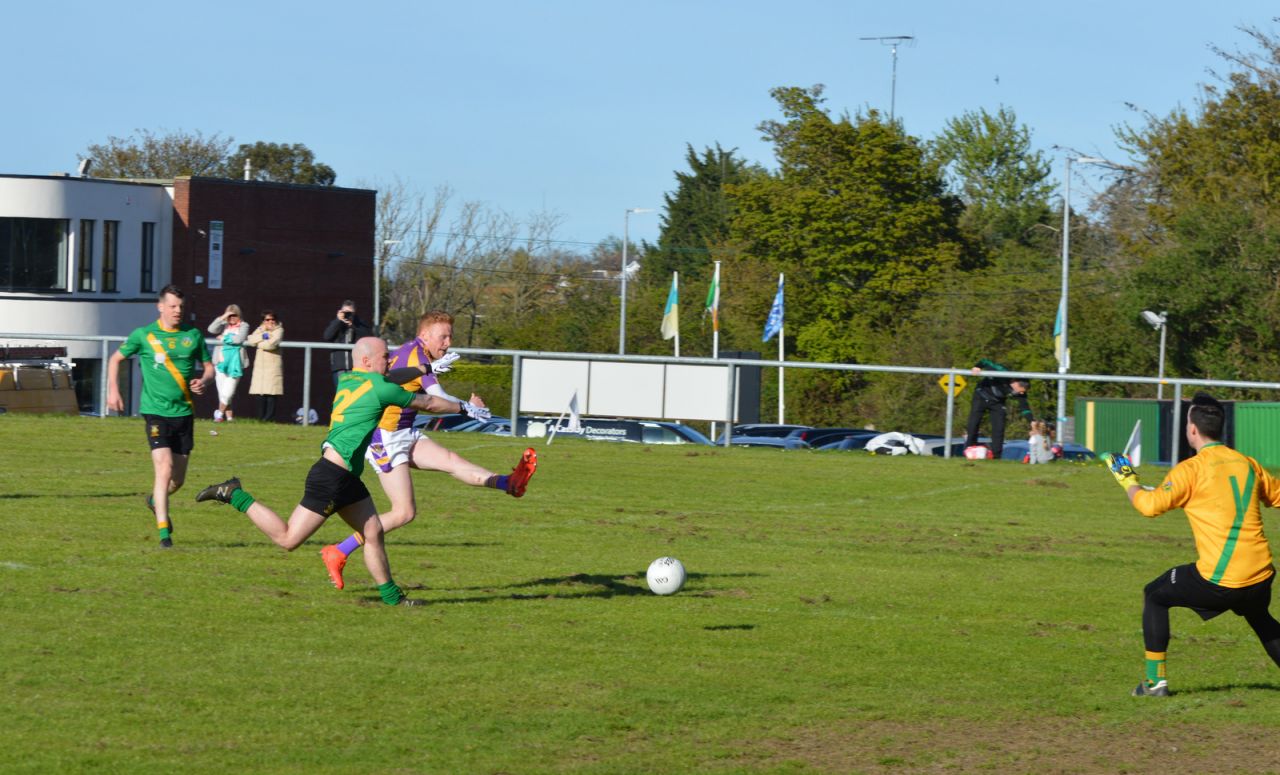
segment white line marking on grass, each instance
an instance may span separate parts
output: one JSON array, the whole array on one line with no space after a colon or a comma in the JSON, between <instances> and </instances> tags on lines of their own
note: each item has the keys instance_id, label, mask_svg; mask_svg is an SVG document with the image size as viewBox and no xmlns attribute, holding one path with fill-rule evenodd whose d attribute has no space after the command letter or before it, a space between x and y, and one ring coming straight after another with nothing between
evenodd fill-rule
<instances>
[{"instance_id":1,"label":"white line marking on grass","mask_svg":"<svg viewBox=\"0 0 1280 775\"><path fill-rule=\"evenodd\" d=\"M0 568L3 568L15 570L20 570L31 569L33 566L15 562L7 561L0 561Z\"/></svg>"}]
</instances>

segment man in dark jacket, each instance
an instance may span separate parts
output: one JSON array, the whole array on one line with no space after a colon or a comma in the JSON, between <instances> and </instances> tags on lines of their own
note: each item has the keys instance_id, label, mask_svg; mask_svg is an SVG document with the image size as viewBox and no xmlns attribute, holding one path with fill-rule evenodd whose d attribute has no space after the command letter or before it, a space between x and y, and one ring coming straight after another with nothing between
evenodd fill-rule
<instances>
[{"instance_id":1,"label":"man in dark jacket","mask_svg":"<svg viewBox=\"0 0 1280 775\"><path fill-rule=\"evenodd\" d=\"M985 377L978 383L973 396L967 427L966 448L978 444L979 427L984 413L989 413L991 420L991 450L993 458L1000 459L1003 450L1006 414L1006 400L1013 396L1019 403L1019 414L1029 422L1033 417L1027 398L1028 381L1023 378L1012 378ZM984 371L1007 371L1006 367L984 358L973 369L974 374Z\"/></svg>"},{"instance_id":2,"label":"man in dark jacket","mask_svg":"<svg viewBox=\"0 0 1280 775\"><path fill-rule=\"evenodd\" d=\"M352 344L362 338L375 335L372 328L357 316L354 301L344 300L334 320L330 321L323 334L322 338L325 342L348 344ZM351 351L346 349L330 351L331 368L335 389L342 374L352 369Z\"/></svg>"}]
</instances>

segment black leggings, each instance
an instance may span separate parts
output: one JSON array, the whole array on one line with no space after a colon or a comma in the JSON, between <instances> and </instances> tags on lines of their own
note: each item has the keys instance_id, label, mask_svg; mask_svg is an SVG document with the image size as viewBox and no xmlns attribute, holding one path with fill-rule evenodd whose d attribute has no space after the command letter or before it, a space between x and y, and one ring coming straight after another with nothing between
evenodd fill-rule
<instances>
[{"instance_id":1,"label":"black leggings","mask_svg":"<svg viewBox=\"0 0 1280 775\"><path fill-rule=\"evenodd\" d=\"M1234 589L1223 587L1204 580L1193 564L1172 568L1144 588L1143 628L1145 649L1152 652L1166 652L1170 639L1169 609L1173 607L1191 608L1206 621L1228 610L1243 617L1253 630L1269 656L1280 667L1280 623L1269 612L1272 578L1248 587Z\"/></svg>"},{"instance_id":2,"label":"black leggings","mask_svg":"<svg viewBox=\"0 0 1280 775\"><path fill-rule=\"evenodd\" d=\"M256 400L258 412L258 419L265 422L269 422L274 421L276 400L277 396L273 395L263 395L261 394L256 396Z\"/></svg>"}]
</instances>

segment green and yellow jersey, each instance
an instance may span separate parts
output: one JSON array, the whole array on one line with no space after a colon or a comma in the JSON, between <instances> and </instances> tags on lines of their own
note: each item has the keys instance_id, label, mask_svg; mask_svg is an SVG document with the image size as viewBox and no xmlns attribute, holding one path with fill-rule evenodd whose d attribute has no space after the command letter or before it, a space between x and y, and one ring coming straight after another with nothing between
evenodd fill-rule
<instances>
[{"instance_id":1,"label":"green and yellow jersey","mask_svg":"<svg viewBox=\"0 0 1280 775\"><path fill-rule=\"evenodd\" d=\"M188 383L210 359L202 332L194 326L182 323L175 329L167 329L158 321L134 330L118 350L119 354L126 358L138 354L143 386L139 409L140 413L168 417L180 417L192 415L195 411Z\"/></svg>"},{"instance_id":2,"label":"green and yellow jersey","mask_svg":"<svg viewBox=\"0 0 1280 775\"><path fill-rule=\"evenodd\" d=\"M1212 443L1201 448L1197 454L1174 467L1162 484L1152 490L1143 489L1134 494L1133 505L1145 516L1154 517L1175 508L1183 508L1190 523L1198 553L1197 569L1204 579L1227 588L1240 588L1264 581L1274 573L1273 557L1263 529L1261 505L1280 506L1280 481L1268 474L1255 460L1219 443Z\"/></svg>"},{"instance_id":3,"label":"green and yellow jersey","mask_svg":"<svg viewBox=\"0 0 1280 775\"><path fill-rule=\"evenodd\" d=\"M365 371L352 371L344 374L339 381L332 409L330 428L324 444L338 452L353 475L360 476L363 470L366 450L385 408L389 406L407 407L413 400L414 394L387 380L381 374Z\"/></svg>"}]
</instances>

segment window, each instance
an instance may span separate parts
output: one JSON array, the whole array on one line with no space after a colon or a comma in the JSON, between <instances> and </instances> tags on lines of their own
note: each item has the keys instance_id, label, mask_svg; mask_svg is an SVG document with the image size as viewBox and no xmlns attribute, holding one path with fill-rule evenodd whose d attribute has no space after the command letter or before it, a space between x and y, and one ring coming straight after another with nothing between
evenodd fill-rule
<instances>
[{"instance_id":1,"label":"window","mask_svg":"<svg viewBox=\"0 0 1280 775\"><path fill-rule=\"evenodd\" d=\"M93 257L93 241L95 221L91 220L81 220L77 250L79 261L79 277L77 291L94 291Z\"/></svg>"},{"instance_id":2,"label":"window","mask_svg":"<svg viewBox=\"0 0 1280 775\"><path fill-rule=\"evenodd\" d=\"M142 222L142 234L140 255L141 259L141 267L140 290L145 293L155 291L154 268L155 242L155 222Z\"/></svg>"},{"instance_id":3,"label":"window","mask_svg":"<svg viewBox=\"0 0 1280 775\"><path fill-rule=\"evenodd\" d=\"M103 237L102 283L101 290L105 292L117 292L117 268L119 221L106 220L104 224Z\"/></svg>"},{"instance_id":4,"label":"window","mask_svg":"<svg viewBox=\"0 0 1280 775\"><path fill-rule=\"evenodd\" d=\"M9 218L0 217L0 291L67 291L66 264L69 221L61 219Z\"/></svg>"}]
</instances>

